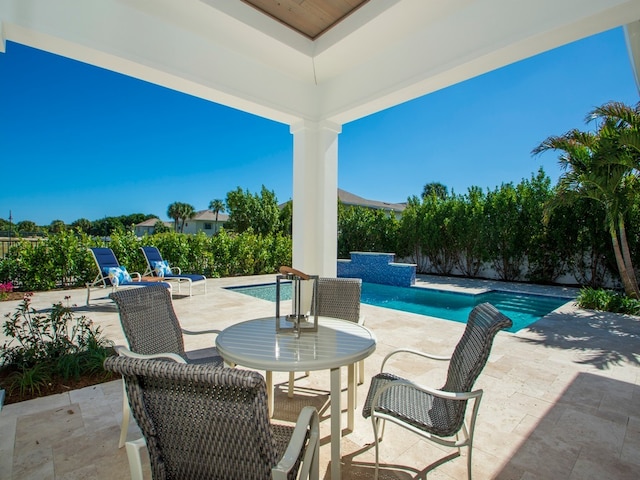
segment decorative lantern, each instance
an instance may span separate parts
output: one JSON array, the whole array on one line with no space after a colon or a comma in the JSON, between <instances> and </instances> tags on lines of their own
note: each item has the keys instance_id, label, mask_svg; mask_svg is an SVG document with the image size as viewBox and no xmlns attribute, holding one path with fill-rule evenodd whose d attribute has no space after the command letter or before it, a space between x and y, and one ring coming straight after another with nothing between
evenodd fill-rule
<instances>
[{"instance_id":1,"label":"decorative lantern","mask_svg":"<svg viewBox=\"0 0 640 480\"><path fill-rule=\"evenodd\" d=\"M284 266L280 268L280 273L276 278L276 333L294 333L297 339L302 331L317 332L318 328L318 311L317 307L318 295L318 275L309 275L289 267ZM292 313L284 316L280 316L280 303L281 281L286 280L291 281L292 293Z\"/></svg>"}]
</instances>

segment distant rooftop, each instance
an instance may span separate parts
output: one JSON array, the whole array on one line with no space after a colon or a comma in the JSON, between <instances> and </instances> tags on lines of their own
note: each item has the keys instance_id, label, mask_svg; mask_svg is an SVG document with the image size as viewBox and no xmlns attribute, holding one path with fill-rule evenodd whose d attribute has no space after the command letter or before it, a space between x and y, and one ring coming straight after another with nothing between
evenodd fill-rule
<instances>
[{"instance_id":1,"label":"distant rooftop","mask_svg":"<svg viewBox=\"0 0 640 480\"><path fill-rule=\"evenodd\" d=\"M381 201L365 199L354 194L338 188L338 198L343 204L353 206L361 206L375 209L379 209L397 212L403 212L406 207L406 203L390 203Z\"/></svg>"}]
</instances>

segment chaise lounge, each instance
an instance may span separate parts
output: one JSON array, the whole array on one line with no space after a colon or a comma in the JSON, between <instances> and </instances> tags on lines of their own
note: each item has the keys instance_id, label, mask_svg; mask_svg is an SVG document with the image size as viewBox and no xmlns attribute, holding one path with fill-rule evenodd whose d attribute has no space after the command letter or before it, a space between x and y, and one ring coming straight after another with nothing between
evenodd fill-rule
<instances>
[{"instance_id":1,"label":"chaise lounge","mask_svg":"<svg viewBox=\"0 0 640 480\"><path fill-rule=\"evenodd\" d=\"M120 265L112 249L104 247L94 247L89 248L98 270L98 274L92 283L86 283L87 289L87 297L86 304L90 305L91 288L102 288L112 287L112 291L125 287L143 287L160 284L171 290L171 286L169 283L160 281L142 281L142 276L137 272L128 272L125 266Z\"/></svg>"},{"instance_id":2,"label":"chaise lounge","mask_svg":"<svg viewBox=\"0 0 640 480\"><path fill-rule=\"evenodd\" d=\"M182 283L187 283L189 288L189 296L192 295L192 284L201 282L204 287L203 293L206 293L206 276L197 274L183 274L180 268L170 266L168 262L163 259L158 248L153 246L145 246L140 248L144 256L147 263L147 268L142 276L162 277L166 282L173 282L177 283L179 292Z\"/></svg>"}]
</instances>

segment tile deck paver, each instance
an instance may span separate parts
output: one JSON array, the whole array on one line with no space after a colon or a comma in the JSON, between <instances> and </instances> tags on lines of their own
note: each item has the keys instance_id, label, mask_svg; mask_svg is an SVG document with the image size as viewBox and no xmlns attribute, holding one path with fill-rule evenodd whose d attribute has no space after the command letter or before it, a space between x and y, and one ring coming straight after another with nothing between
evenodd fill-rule
<instances>
[{"instance_id":1,"label":"tile deck paver","mask_svg":"<svg viewBox=\"0 0 640 480\"><path fill-rule=\"evenodd\" d=\"M640 322L638 318L581 310L569 303L528 328L514 334L502 332L496 338L489 362L475 386L486 390L479 413L473 457L475 479L525 480L532 479L640 479ZM0 480L36 479L129 478L126 451L117 448L122 397L120 380L55 396L4 406L0 414ZM361 306L368 326L378 336L377 351L365 361L367 379L376 373L385 354L402 345L442 354L450 353L462 333L463 324L365 305ZM224 286L269 282L275 277L267 276L208 279L207 293L174 297L174 305L183 327L190 329L223 328L238 321L274 314L273 303L225 290ZM429 464L450 452L407 433L389 424L381 448L381 479L425 478ZM287 374L273 374L277 386L275 420L294 421L301 405L314 404L321 413L321 478L329 479L329 440L328 375L314 371L307 377L299 373L294 400L286 397ZM354 431L342 437L343 478L373 478L373 456L371 423L359 413L369 385L367 381L358 388L359 407ZM115 305L98 292L94 306L84 307L85 289L36 293L31 304L37 309L46 309L69 294L78 314L86 314L117 344L125 343ZM480 290L493 287L565 295L573 289L422 276L417 284L442 288ZM445 376L441 364L404 364L398 360L393 366L421 382L439 386ZM466 460L463 456L427 472L430 480L466 478ZM208 347L214 339L185 336L187 350ZM0 302L0 314L13 312L18 302ZM128 439L136 439L140 434L135 423L129 427ZM150 478L147 459L145 474Z\"/></svg>"}]
</instances>

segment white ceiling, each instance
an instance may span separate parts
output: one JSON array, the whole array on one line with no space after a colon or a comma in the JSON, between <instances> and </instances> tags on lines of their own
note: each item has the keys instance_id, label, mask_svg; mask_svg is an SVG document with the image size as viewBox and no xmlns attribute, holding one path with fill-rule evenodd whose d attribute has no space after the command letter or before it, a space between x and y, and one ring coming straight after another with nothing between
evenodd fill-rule
<instances>
[{"instance_id":1,"label":"white ceiling","mask_svg":"<svg viewBox=\"0 0 640 480\"><path fill-rule=\"evenodd\" d=\"M372 0L314 41L238 0L0 0L0 37L119 72L291 125L301 120L326 121L343 124L569 42L622 25L640 20L640 0Z\"/></svg>"}]
</instances>

